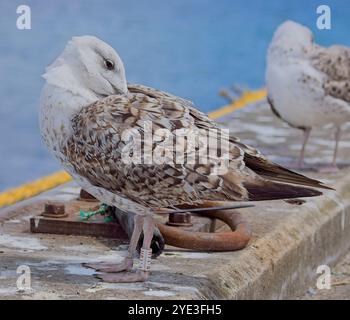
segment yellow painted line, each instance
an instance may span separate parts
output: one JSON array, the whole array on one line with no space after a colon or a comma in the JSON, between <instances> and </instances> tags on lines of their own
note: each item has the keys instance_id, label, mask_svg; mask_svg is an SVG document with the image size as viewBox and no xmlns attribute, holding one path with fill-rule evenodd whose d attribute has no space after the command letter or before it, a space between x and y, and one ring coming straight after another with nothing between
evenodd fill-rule
<instances>
[{"instance_id":1,"label":"yellow painted line","mask_svg":"<svg viewBox=\"0 0 350 320\"><path fill-rule=\"evenodd\" d=\"M38 179L32 182L26 183L18 187L10 189L1 193L0 194L0 208L27 199L72 180L71 176L64 171L60 171ZM208 115L211 119L216 119L224 116L246 106L247 105L261 100L266 97L266 90L264 89L253 91L247 91L243 93L241 97L232 103L210 113Z\"/></svg>"},{"instance_id":2,"label":"yellow painted line","mask_svg":"<svg viewBox=\"0 0 350 320\"><path fill-rule=\"evenodd\" d=\"M64 171L60 171L41 178L32 182L26 183L18 187L10 189L0 194L0 207L7 206L28 198L30 198L38 194L70 181L72 179L70 175Z\"/></svg>"},{"instance_id":3,"label":"yellow painted line","mask_svg":"<svg viewBox=\"0 0 350 320\"><path fill-rule=\"evenodd\" d=\"M265 98L267 94L266 89L259 89L261 90L251 91L247 91L243 93L241 97L230 104L223 107L219 109L209 113L208 116L213 119L217 119L235 111L246 106L247 105L261 100Z\"/></svg>"}]
</instances>

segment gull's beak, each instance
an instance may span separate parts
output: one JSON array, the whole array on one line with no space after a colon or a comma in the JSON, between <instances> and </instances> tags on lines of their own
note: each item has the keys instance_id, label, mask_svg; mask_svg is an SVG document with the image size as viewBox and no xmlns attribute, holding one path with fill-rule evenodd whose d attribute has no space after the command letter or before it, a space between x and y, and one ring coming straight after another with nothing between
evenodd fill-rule
<instances>
[{"instance_id":1,"label":"gull's beak","mask_svg":"<svg viewBox=\"0 0 350 320\"><path fill-rule=\"evenodd\" d=\"M114 91L114 94L118 95L121 94L126 94L128 91L127 85L126 81L123 81L118 79L118 80L112 83L112 82L110 83Z\"/></svg>"}]
</instances>

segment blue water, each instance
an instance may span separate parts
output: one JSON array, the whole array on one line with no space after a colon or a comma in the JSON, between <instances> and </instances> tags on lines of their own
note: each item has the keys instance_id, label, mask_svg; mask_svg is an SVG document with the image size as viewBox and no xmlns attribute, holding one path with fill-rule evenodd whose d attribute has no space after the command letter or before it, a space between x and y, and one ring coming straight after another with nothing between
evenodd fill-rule
<instances>
[{"instance_id":1,"label":"blue water","mask_svg":"<svg viewBox=\"0 0 350 320\"><path fill-rule=\"evenodd\" d=\"M252 88L264 86L265 52L275 28L286 19L293 19L310 27L315 33L317 41L325 45L336 43L350 44L349 28L350 0L323 1L303 0L284 1L250 0L182 0L166 1L162 0L102 1L24 1L2 0L0 5L0 190L11 187L57 170L59 166L49 155L41 142L37 122L38 99L43 82L41 75L44 69L62 50L66 42L74 35L92 34L104 39L117 49L125 64L128 80L156 87L193 100L204 112L217 108L226 102L217 93L220 88L234 84ZM328 3L332 10L332 30L316 31L316 6ZM18 30L16 26L16 7L21 4L28 4L32 11L32 30Z\"/></svg>"}]
</instances>

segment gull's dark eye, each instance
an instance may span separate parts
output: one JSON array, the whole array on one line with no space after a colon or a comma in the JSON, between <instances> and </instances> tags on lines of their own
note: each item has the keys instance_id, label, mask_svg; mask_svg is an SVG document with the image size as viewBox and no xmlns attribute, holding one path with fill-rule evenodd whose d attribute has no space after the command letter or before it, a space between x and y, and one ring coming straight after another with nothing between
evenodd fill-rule
<instances>
[{"instance_id":1,"label":"gull's dark eye","mask_svg":"<svg viewBox=\"0 0 350 320\"><path fill-rule=\"evenodd\" d=\"M113 70L115 66L113 61L109 59L105 59L107 60L104 60L105 67L109 70Z\"/></svg>"}]
</instances>

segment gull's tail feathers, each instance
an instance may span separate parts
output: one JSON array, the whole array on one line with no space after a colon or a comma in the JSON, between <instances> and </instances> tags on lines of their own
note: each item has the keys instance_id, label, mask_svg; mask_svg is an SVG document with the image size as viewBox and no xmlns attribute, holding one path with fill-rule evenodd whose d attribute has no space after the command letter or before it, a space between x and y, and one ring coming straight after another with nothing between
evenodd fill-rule
<instances>
[{"instance_id":1,"label":"gull's tail feathers","mask_svg":"<svg viewBox=\"0 0 350 320\"><path fill-rule=\"evenodd\" d=\"M245 156L245 162L247 166L257 174L263 178L269 180L278 182L287 183L303 186L307 186L315 188L319 188L323 189L334 190L334 189L330 187L315 179L309 178L301 174L295 172L277 164L266 160L262 158L253 156L246 153Z\"/></svg>"},{"instance_id":2,"label":"gull's tail feathers","mask_svg":"<svg viewBox=\"0 0 350 320\"><path fill-rule=\"evenodd\" d=\"M296 186L277 182L265 180L256 181L244 183L244 187L247 189L248 193L249 201L258 201L269 200L286 199L319 196L323 193L317 190L301 186Z\"/></svg>"}]
</instances>

